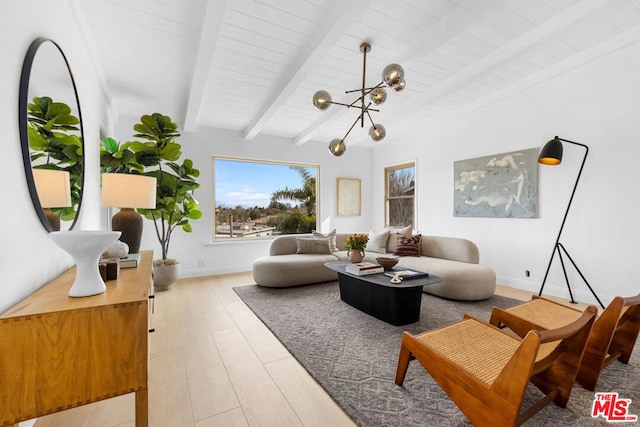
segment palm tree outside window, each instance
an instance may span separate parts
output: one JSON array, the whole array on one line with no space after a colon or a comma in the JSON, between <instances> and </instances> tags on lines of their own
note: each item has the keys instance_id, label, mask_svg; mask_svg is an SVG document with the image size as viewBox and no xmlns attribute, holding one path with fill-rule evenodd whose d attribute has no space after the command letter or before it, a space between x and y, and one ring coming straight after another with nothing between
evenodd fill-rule
<instances>
[{"instance_id":1,"label":"palm tree outside window","mask_svg":"<svg viewBox=\"0 0 640 427\"><path fill-rule=\"evenodd\" d=\"M307 233L318 228L316 214L319 166L313 165L263 161L259 160L218 157L213 157L213 182L215 206L213 217L213 238L218 241L222 240L272 237L281 234Z\"/></svg>"}]
</instances>

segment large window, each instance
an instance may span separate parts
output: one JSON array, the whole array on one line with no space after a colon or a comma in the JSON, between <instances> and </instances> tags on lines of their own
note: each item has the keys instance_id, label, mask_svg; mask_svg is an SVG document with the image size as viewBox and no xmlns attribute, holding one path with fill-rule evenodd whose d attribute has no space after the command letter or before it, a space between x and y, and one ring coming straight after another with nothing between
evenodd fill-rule
<instances>
[{"instance_id":1,"label":"large window","mask_svg":"<svg viewBox=\"0 0 640 427\"><path fill-rule=\"evenodd\" d=\"M316 196L319 192L318 183L319 167L315 165L271 162L223 157L213 157L213 182L215 206L213 217L213 239L220 240L258 238L282 234L306 233L318 228L316 221Z\"/></svg>"},{"instance_id":2,"label":"large window","mask_svg":"<svg viewBox=\"0 0 640 427\"><path fill-rule=\"evenodd\" d=\"M394 227L407 226L411 225L416 226L414 210L415 202L415 163L408 163L385 168L385 203L386 225Z\"/></svg>"}]
</instances>

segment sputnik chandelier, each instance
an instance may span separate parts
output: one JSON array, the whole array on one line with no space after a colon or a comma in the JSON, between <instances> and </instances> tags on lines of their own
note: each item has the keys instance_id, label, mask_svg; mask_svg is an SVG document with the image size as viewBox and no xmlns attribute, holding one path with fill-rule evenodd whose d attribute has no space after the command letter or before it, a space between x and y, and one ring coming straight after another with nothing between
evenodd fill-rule
<instances>
[{"instance_id":1,"label":"sputnik chandelier","mask_svg":"<svg viewBox=\"0 0 640 427\"><path fill-rule=\"evenodd\" d=\"M387 94L383 86L389 87L396 92L402 91L405 87L404 70L399 64L390 64L385 67L382 73L382 81L373 87L366 87L366 60L367 54L371 49L371 44L364 42L360 44L360 50L363 54L362 83L362 88L345 91L346 94L360 92L360 95L352 102L348 104L333 101L331 96L326 90L320 90L315 93L313 97L313 103L315 107L321 110L325 110L332 104L340 105L350 108L355 108L361 111L342 139L337 138L332 140L329 145L329 150L333 156L341 156L347 150L344 141L356 124L360 121L360 127L363 128L365 123L365 116L368 118L372 125L368 132L371 139L376 142L382 140L386 134L386 130L383 125L374 123L370 114L371 111L378 112L379 110L375 108L370 108L372 104L377 106L385 102ZM367 102L367 94L370 98Z\"/></svg>"}]
</instances>

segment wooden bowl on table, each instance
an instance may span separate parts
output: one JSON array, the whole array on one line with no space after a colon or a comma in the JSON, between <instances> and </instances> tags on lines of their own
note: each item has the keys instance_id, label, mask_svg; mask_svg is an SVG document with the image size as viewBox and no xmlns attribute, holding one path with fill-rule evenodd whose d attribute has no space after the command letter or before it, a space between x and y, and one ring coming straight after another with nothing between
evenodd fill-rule
<instances>
[{"instance_id":1,"label":"wooden bowl on table","mask_svg":"<svg viewBox=\"0 0 640 427\"><path fill-rule=\"evenodd\" d=\"M381 265L384 269L386 271L388 271L392 269L398 262L398 258L388 257L376 257L376 262Z\"/></svg>"}]
</instances>

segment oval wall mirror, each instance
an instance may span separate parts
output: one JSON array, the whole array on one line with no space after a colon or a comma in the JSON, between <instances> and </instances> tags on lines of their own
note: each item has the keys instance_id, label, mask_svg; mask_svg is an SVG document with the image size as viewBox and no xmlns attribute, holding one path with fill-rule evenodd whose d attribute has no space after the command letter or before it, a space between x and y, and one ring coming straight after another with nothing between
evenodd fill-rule
<instances>
[{"instance_id":1,"label":"oval wall mirror","mask_svg":"<svg viewBox=\"0 0 640 427\"><path fill-rule=\"evenodd\" d=\"M50 39L38 38L30 46L25 57L21 74L19 93L19 126L23 160L26 178L32 202L42 224L48 231L69 230L73 228L77 220L82 200L84 177L84 138L79 100L74 79L66 57L59 45Z\"/></svg>"}]
</instances>

